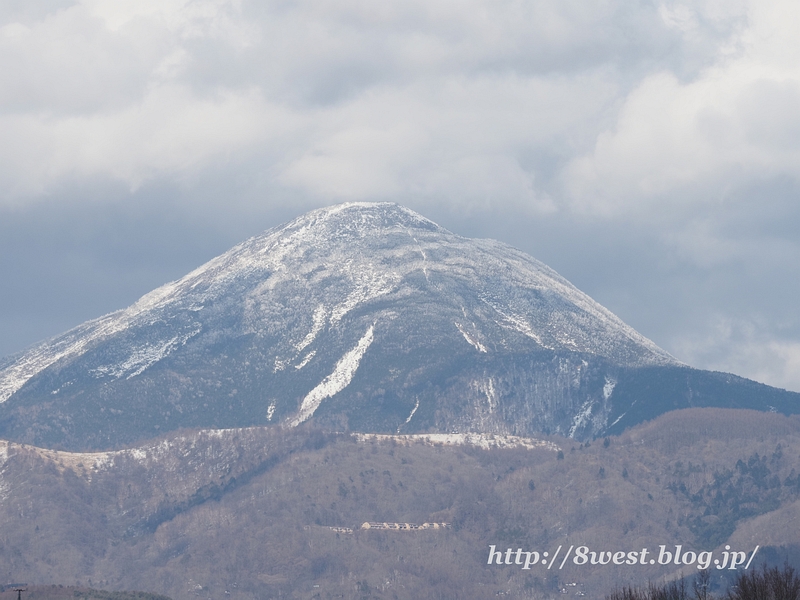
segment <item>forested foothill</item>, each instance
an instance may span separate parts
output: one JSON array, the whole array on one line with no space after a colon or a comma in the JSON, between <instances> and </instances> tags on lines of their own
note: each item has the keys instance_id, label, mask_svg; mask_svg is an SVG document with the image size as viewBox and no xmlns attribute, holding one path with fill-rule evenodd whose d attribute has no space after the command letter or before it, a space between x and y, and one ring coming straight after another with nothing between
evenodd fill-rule
<instances>
[{"instance_id":1,"label":"forested foothill","mask_svg":"<svg viewBox=\"0 0 800 600\"><path fill-rule=\"evenodd\" d=\"M670 413L618 435L583 443L554 436L535 448L484 449L476 446L357 439L352 435L311 429L250 428L219 431L180 431L123 452L76 454L2 442L0 461L0 580L121 590L144 590L179 600L201 598L409 598L564 598L564 594L600 598L673 597L645 595L683 577L690 598L696 566L566 564L563 569L487 563L490 546L542 552L575 544L609 552L681 547L685 550L722 552L725 545L748 552L761 547L748 575L758 573L763 559L779 566L798 557L800 506L800 418L752 411L713 409L692 409ZM360 529L363 522L448 523L445 529L388 531ZM739 571L712 569L708 569L709 593L722 597Z\"/></svg>"}]
</instances>

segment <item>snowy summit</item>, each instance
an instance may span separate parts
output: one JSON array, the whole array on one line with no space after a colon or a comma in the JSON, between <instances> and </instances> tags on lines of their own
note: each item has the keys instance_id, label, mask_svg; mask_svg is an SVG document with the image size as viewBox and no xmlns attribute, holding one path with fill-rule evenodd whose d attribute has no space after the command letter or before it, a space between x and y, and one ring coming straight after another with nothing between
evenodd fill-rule
<instances>
[{"instance_id":1,"label":"snowy summit","mask_svg":"<svg viewBox=\"0 0 800 600\"><path fill-rule=\"evenodd\" d=\"M633 374L655 369L664 374L688 369L541 262L501 242L459 237L405 207L390 203L347 203L314 211L246 241L176 281L152 291L130 307L89 322L0 362L0 435L34 443L108 447L182 427L234 427L272 424L291 428L307 422L334 429L381 433L442 433L467 432L524 435L545 432L584 438L601 434L622 420L634 399L620 400L620 390Z\"/></svg>"}]
</instances>

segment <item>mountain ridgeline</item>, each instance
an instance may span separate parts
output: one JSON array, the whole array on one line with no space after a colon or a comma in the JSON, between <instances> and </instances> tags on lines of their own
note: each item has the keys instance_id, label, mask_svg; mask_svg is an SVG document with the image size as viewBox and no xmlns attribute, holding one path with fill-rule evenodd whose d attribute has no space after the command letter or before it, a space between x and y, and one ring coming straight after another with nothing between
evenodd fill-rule
<instances>
[{"instance_id":1,"label":"mountain ridgeline","mask_svg":"<svg viewBox=\"0 0 800 600\"><path fill-rule=\"evenodd\" d=\"M460 237L396 203L350 203L317 210L248 240L183 277L144 296L132 306L91 321L0 362L0 438L64 449L110 449L181 428L221 428L273 425L291 428L307 422L329 430L385 433L476 432L520 435L555 434L583 440L614 433L677 408L708 406L768 410L789 414L800 412L800 396L730 375L696 370L682 364L539 261L501 242Z\"/></svg>"}]
</instances>

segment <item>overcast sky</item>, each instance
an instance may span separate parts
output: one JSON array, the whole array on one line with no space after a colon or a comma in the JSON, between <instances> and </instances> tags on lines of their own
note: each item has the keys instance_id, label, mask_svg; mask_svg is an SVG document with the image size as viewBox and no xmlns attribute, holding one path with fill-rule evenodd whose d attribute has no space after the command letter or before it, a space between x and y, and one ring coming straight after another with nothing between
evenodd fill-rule
<instances>
[{"instance_id":1,"label":"overcast sky","mask_svg":"<svg viewBox=\"0 0 800 600\"><path fill-rule=\"evenodd\" d=\"M499 238L544 261L662 347L692 366L727 371L800 392L800 4L794 0L633 1L629 0L313 0L3 0L0 13L0 355L7 355L94 317L127 306L149 290L177 278L241 240L316 207L351 200L388 200L403 203L462 236Z\"/></svg>"}]
</instances>

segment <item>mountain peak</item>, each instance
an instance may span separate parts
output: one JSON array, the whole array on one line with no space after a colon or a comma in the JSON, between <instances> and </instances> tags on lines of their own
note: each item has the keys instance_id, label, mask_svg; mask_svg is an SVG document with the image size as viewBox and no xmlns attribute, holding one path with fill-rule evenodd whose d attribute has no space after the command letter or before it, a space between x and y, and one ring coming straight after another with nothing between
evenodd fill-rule
<instances>
[{"instance_id":1,"label":"mountain peak","mask_svg":"<svg viewBox=\"0 0 800 600\"><path fill-rule=\"evenodd\" d=\"M592 435L609 424L614 386L620 369L650 366L676 366L680 363L544 264L504 243L460 237L409 209L394 203L348 203L318 209L249 239L178 280L152 291L128 308L84 324L0 363L0 407L15 414L13 428L39 443L60 430L77 431L75 410L104 414L110 432L130 425L123 416L139 410L154 415L134 437L174 427L279 424L293 426L308 420L346 429L381 432L475 432L523 434L553 431L579 436ZM53 408L46 427L30 420L24 407L46 403Z\"/></svg>"},{"instance_id":2,"label":"mountain peak","mask_svg":"<svg viewBox=\"0 0 800 600\"><path fill-rule=\"evenodd\" d=\"M337 229L344 228L351 231L372 231L389 228L402 227L421 228L431 230L446 231L437 224L414 211L397 203L387 202L347 202L313 210L297 218L278 229L285 230L292 230L304 227L324 226L333 227Z\"/></svg>"}]
</instances>

